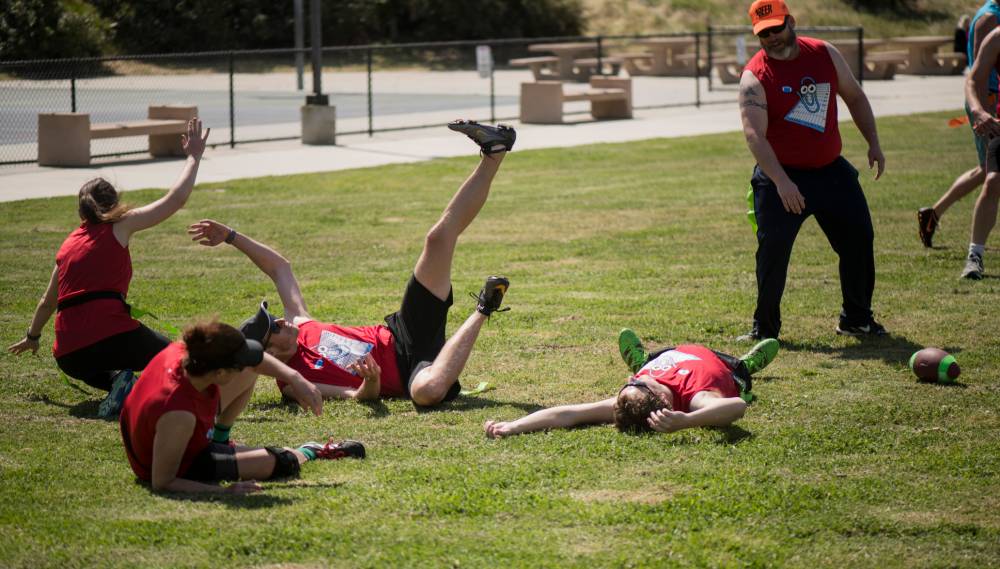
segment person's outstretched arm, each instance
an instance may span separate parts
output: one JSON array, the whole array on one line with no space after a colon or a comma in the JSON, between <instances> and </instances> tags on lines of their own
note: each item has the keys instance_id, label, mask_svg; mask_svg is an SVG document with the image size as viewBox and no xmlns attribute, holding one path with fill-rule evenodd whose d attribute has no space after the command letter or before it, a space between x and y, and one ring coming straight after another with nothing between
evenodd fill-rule
<instances>
[{"instance_id":1,"label":"person's outstretched arm","mask_svg":"<svg viewBox=\"0 0 1000 569\"><path fill-rule=\"evenodd\" d=\"M226 487L180 478L177 475L188 442L193 435L197 419L192 413L184 411L170 411L161 416L157 422L153 446L153 453L151 471L151 483L153 490L158 491L193 493L226 493L243 494L262 490L261 486L254 481L241 481Z\"/></svg>"},{"instance_id":2,"label":"person's outstretched arm","mask_svg":"<svg viewBox=\"0 0 1000 569\"><path fill-rule=\"evenodd\" d=\"M766 138L768 126L768 104L763 86L751 71L744 71L740 81L739 103L745 139L748 147L763 172L773 181L785 209L791 213L800 214L805 207L805 201L796 184L792 181L779 161L773 148Z\"/></svg>"},{"instance_id":3,"label":"person's outstretched arm","mask_svg":"<svg viewBox=\"0 0 1000 569\"><path fill-rule=\"evenodd\" d=\"M242 252L263 272L272 280L284 306L284 318L297 324L301 321L310 319L300 288L289 261L274 249L247 236L237 232L233 229L219 222L207 218L189 226L188 232L192 239L203 245L213 247L226 241Z\"/></svg>"},{"instance_id":4,"label":"person's outstretched arm","mask_svg":"<svg viewBox=\"0 0 1000 569\"><path fill-rule=\"evenodd\" d=\"M613 408L617 398L613 397L602 401L590 403L559 406L541 410L511 422L503 422L487 421L484 425L485 434L491 438L499 438L529 432L554 428L567 428L580 425L612 423L614 419Z\"/></svg>"},{"instance_id":5,"label":"person's outstretched arm","mask_svg":"<svg viewBox=\"0 0 1000 569\"><path fill-rule=\"evenodd\" d=\"M651 428L658 432L669 433L688 428L711 426L728 426L743 416L747 407L746 402L738 397L724 398L713 392L700 392L692 399L691 409L688 413L665 409L652 412L648 421Z\"/></svg>"},{"instance_id":6,"label":"person's outstretched arm","mask_svg":"<svg viewBox=\"0 0 1000 569\"><path fill-rule=\"evenodd\" d=\"M24 338L18 342L8 347L9 351L14 354L19 354L29 350L35 355L39 347L39 337L46 324L57 307L58 293L58 266L53 269L47 289L37 304L34 315Z\"/></svg>"},{"instance_id":7,"label":"person's outstretched arm","mask_svg":"<svg viewBox=\"0 0 1000 569\"><path fill-rule=\"evenodd\" d=\"M838 91L847 106L855 124L869 145L868 156L869 167L873 168L877 164L875 179L879 179L885 170L885 157L880 147L875 118L869 100L842 55L834 46L827 44L827 49L836 69L838 80Z\"/></svg>"},{"instance_id":8,"label":"person's outstretched arm","mask_svg":"<svg viewBox=\"0 0 1000 569\"><path fill-rule=\"evenodd\" d=\"M303 409L311 411L317 416L322 415L323 403L323 395L316 385L308 381L300 374L270 354L265 352L263 361L253 370L260 374L275 378L284 383L288 384L288 394L297 401Z\"/></svg>"},{"instance_id":9,"label":"person's outstretched arm","mask_svg":"<svg viewBox=\"0 0 1000 569\"><path fill-rule=\"evenodd\" d=\"M163 197L147 205L128 211L114 226L113 230L116 238L123 246L127 246L131 236L135 233L152 227L164 221L182 208L188 199L194 186L202 156L204 152L210 128L202 132L202 122L196 118L189 121L186 134L182 135L182 147L187 157L184 168L179 178Z\"/></svg>"}]
</instances>

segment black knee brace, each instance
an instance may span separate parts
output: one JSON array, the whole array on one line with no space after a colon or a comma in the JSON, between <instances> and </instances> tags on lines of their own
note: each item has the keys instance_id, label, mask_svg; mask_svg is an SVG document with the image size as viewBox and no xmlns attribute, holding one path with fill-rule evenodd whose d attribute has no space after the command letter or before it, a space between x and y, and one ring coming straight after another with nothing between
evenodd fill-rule
<instances>
[{"instance_id":1,"label":"black knee brace","mask_svg":"<svg viewBox=\"0 0 1000 569\"><path fill-rule=\"evenodd\" d=\"M270 454L275 457L275 466L270 478L272 479L276 478L297 477L300 472L300 465L298 459L293 452L279 447L266 447L266 451Z\"/></svg>"}]
</instances>

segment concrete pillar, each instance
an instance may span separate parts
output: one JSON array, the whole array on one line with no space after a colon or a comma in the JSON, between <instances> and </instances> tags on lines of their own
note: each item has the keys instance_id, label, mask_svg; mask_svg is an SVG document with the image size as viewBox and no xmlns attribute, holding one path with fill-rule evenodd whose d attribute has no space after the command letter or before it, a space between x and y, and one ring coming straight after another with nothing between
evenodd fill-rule
<instances>
[{"instance_id":1,"label":"concrete pillar","mask_svg":"<svg viewBox=\"0 0 1000 569\"><path fill-rule=\"evenodd\" d=\"M307 105L301 106L302 140L303 144L312 145L334 145L336 132L335 125L336 121L335 106L317 105Z\"/></svg>"}]
</instances>

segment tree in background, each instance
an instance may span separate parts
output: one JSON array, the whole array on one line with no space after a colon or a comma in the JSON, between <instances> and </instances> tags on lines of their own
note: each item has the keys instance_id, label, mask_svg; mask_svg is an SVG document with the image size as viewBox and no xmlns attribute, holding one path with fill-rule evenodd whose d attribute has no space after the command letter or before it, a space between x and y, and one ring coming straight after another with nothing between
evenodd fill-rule
<instances>
[{"instance_id":1,"label":"tree in background","mask_svg":"<svg viewBox=\"0 0 1000 569\"><path fill-rule=\"evenodd\" d=\"M81 0L1 0L0 5L0 60L16 60L95 56L101 55L109 49L113 27L92 4Z\"/></svg>"}]
</instances>

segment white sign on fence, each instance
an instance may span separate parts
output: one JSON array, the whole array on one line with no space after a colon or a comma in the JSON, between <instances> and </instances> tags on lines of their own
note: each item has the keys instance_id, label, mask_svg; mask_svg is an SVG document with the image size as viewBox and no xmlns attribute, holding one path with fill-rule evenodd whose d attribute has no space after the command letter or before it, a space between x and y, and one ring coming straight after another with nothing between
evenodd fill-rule
<instances>
[{"instance_id":1,"label":"white sign on fence","mask_svg":"<svg viewBox=\"0 0 1000 569\"><path fill-rule=\"evenodd\" d=\"M476 48L477 69L481 78L488 78L491 74L493 66L491 47L487 45L481 45Z\"/></svg>"}]
</instances>

